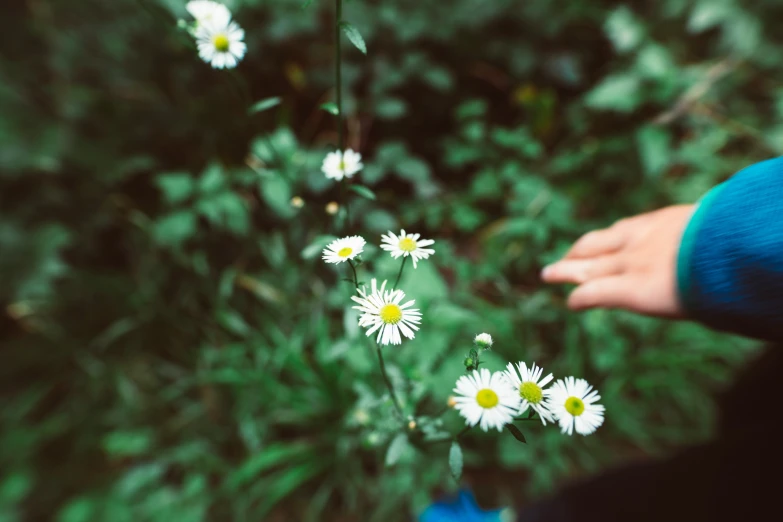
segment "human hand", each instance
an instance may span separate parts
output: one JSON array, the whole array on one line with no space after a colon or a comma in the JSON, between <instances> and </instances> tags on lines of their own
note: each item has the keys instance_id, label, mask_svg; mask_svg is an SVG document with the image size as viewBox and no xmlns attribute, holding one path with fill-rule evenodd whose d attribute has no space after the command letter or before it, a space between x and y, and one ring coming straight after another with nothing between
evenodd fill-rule
<instances>
[{"instance_id":1,"label":"human hand","mask_svg":"<svg viewBox=\"0 0 783 522\"><path fill-rule=\"evenodd\" d=\"M548 283L571 283L579 285L570 295L568 301L569 308L576 310L595 308L620 308L646 315L669 317L681 317L683 313L677 291L677 255L684 230L694 210L696 205L677 205L622 220L606 229L590 232L579 239L572 247L563 259L544 268L541 278Z\"/></svg>"}]
</instances>

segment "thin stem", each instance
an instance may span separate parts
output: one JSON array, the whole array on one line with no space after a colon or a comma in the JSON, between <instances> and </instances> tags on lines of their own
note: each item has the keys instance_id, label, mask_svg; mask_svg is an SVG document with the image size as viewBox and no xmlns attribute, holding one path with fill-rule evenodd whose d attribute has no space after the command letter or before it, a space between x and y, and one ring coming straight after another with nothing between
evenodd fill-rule
<instances>
[{"instance_id":1,"label":"thin stem","mask_svg":"<svg viewBox=\"0 0 783 522\"><path fill-rule=\"evenodd\" d=\"M350 201L350 195L348 190L346 190L347 195L344 198L344 203L346 211L346 233L350 232L351 224ZM348 186L350 189L350 184Z\"/></svg>"},{"instance_id":2,"label":"thin stem","mask_svg":"<svg viewBox=\"0 0 783 522\"><path fill-rule=\"evenodd\" d=\"M448 404L434 414L431 415L432 417L437 418L441 417L443 415L452 408Z\"/></svg>"},{"instance_id":3,"label":"thin stem","mask_svg":"<svg viewBox=\"0 0 783 522\"><path fill-rule=\"evenodd\" d=\"M467 425L466 427L454 436L447 436L449 435L439 437L435 439L431 439L424 442L427 444L437 444L445 442L455 441L459 439L463 435L473 428L473 426Z\"/></svg>"},{"instance_id":4,"label":"thin stem","mask_svg":"<svg viewBox=\"0 0 783 522\"><path fill-rule=\"evenodd\" d=\"M459 432L454 438L456 440L457 440L463 435L469 431L473 426L469 425L467 425L464 429Z\"/></svg>"},{"instance_id":5,"label":"thin stem","mask_svg":"<svg viewBox=\"0 0 783 522\"><path fill-rule=\"evenodd\" d=\"M349 264L351 267L353 274L354 282L356 290L358 290L359 285L358 284L358 280L356 268L351 259L348 259Z\"/></svg>"},{"instance_id":6,"label":"thin stem","mask_svg":"<svg viewBox=\"0 0 783 522\"><path fill-rule=\"evenodd\" d=\"M338 113L338 147L341 153L344 152L345 146L344 140L343 119L342 94L341 54L341 42L340 25L342 21L342 0L336 0L335 39L335 68L336 90L336 101Z\"/></svg>"},{"instance_id":7,"label":"thin stem","mask_svg":"<svg viewBox=\"0 0 783 522\"><path fill-rule=\"evenodd\" d=\"M379 364L382 376L389 392L396 410L402 420L404 416L402 409L400 405L395 391L390 380L386 371L385 365L382 353L381 347L376 345L376 351L378 356Z\"/></svg>"},{"instance_id":8,"label":"thin stem","mask_svg":"<svg viewBox=\"0 0 783 522\"><path fill-rule=\"evenodd\" d=\"M393 287L396 291L397 288L405 266L405 264L408 258L408 256L404 256L403 259L399 272L394 285Z\"/></svg>"},{"instance_id":9,"label":"thin stem","mask_svg":"<svg viewBox=\"0 0 783 522\"><path fill-rule=\"evenodd\" d=\"M338 148L341 155L345 153L344 117L343 113L342 94L341 52L341 32L342 12L342 0L335 0L335 85L336 95L338 135ZM345 208L346 213L345 220L345 232L348 233L351 227L350 205L346 189L349 182L346 180L341 183L341 202Z\"/></svg>"}]
</instances>

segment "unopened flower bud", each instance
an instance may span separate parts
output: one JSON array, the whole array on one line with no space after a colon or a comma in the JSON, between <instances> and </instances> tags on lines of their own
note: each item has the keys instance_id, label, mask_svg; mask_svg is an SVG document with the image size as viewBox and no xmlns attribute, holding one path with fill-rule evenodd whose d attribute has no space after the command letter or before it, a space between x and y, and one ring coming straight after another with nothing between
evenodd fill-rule
<instances>
[{"instance_id":1,"label":"unopened flower bud","mask_svg":"<svg viewBox=\"0 0 783 522\"><path fill-rule=\"evenodd\" d=\"M408 426L409 430L415 430L417 426L417 424L414 420L410 420L412 421L409 421Z\"/></svg>"},{"instance_id":2,"label":"unopened flower bud","mask_svg":"<svg viewBox=\"0 0 783 522\"><path fill-rule=\"evenodd\" d=\"M294 208L302 208L304 205L304 201L301 197L297 196L295 196L291 198L290 203Z\"/></svg>"},{"instance_id":3,"label":"unopened flower bud","mask_svg":"<svg viewBox=\"0 0 783 522\"><path fill-rule=\"evenodd\" d=\"M473 358L469 357L466 357L464 361L464 363L465 367L470 369L471 368L473 367L474 362Z\"/></svg>"},{"instance_id":4,"label":"unopened flower bud","mask_svg":"<svg viewBox=\"0 0 783 522\"><path fill-rule=\"evenodd\" d=\"M327 204L325 208L326 213L332 215L336 215L339 210L339 206L337 202L332 201Z\"/></svg>"},{"instance_id":5,"label":"unopened flower bud","mask_svg":"<svg viewBox=\"0 0 783 522\"><path fill-rule=\"evenodd\" d=\"M474 339L474 343L480 348L484 350L490 349L493 343L491 335L487 333L482 333L477 335Z\"/></svg>"},{"instance_id":6,"label":"unopened flower bud","mask_svg":"<svg viewBox=\"0 0 783 522\"><path fill-rule=\"evenodd\" d=\"M456 406L457 402L455 397L453 396L448 397L447 406L452 408Z\"/></svg>"}]
</instances>

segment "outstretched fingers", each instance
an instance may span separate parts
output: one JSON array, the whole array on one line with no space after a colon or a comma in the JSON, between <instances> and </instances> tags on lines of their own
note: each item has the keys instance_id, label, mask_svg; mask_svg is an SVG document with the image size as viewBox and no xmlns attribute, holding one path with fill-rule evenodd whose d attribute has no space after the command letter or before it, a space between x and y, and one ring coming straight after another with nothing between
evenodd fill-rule
<instances>
[{"instance_id":1,"label":"outstretched fingers","mask_svg":"<svg viewBox=\"0 0 783 522\"><path fill-rule=\"evenodd\" d=\"M623 275L616 275L591 280L577 287L569 296L568 307L574 310L585 310L595 308L620 308L637 312L644 312L644 291L645 283L639 276Z\"/></svg>"},{"instance_id":2,"label":"outstretched fingers","mask_svg":"<svg viewBox=\"0 0 783 522\"><path fill-rule=\"evenodd\" d=\"M548 283L565 283L582 284L594 279L618 275L624 273L624 264L620 255L606 255L600 257L585 259L564 259L545 268L542 273L542 279Z\"/></svg>"},{"instance_id":3,"label":"outstretched fingers","mask_svg":"<svg viewBox=\"0 0 783 522\"><path fill-rule=\"evenodd\" d=\"M606 255L616 252L623 248L627 241L627 230L622 221L608 228L587 233L577 240L565 256L564 259L580 259L589 258Z\"/></svg>"}]
</instances>

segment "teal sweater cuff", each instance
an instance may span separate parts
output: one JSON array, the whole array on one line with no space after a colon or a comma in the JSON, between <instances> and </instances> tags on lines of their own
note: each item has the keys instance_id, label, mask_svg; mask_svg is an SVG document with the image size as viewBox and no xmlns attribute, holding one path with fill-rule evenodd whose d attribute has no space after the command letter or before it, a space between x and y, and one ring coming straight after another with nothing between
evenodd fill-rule
<instances>
[{"instance_id":1,"label":"teal sweater cuff","mask_svg":"<svg viewBox=\"0 0 783 522\"><path fill-rule=\"evenodd\" d=\"M682 237L677 258L677 287L680 303L686 312L693 309L695 304L691 290L691 265L697 233L705 220L710 206L725 185L721 184L714 187L697 202L697 206L687 225Z\"/></svg>"},{"instance_id":2,"label":"teal sweater cuff","mask_svg":"<svg viewBox=\"0 0 783 522\"><path fill-rule=\"evenodd\" d=\"M702 199L683 233L677 260L677 283L680 302L688 317L713 328L756 338L777 341L783 341L783 157L760 162L745 168L711 191Z\"/></svg>"}]
</instances>

